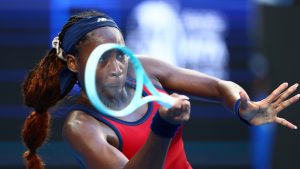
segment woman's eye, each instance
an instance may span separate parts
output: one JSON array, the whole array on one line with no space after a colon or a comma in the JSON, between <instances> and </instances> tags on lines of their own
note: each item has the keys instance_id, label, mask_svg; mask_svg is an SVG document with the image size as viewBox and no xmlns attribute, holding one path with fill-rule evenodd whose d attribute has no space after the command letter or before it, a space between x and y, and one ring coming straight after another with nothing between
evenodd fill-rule
<instances>
[{"instance_id":1,"label":"woman's eye","mask_svg":"<svg viewBox=\"0 0 300 169\"><path fill-rule=\"evenodd\" d=\"M100 57L99 62L103 62L106 61L109 56L109 54L107 53L105 53Z\"/></svg>"},{"instance_id":2,"label":"woman's eye","mask_svg":"<svg viewBox=\"0 0 300 169\"><path fill-rule=\"evenodd\" d=\"M125 61L126 59L126 55L122 54L118 54L116 58L121 61Z\"/></svg>"},{"instance_id":3,"label":"woman's eye","mask_svg":"<svg viewBox=\"0 0 300 169\"><path fill-rule=\"evenodd\" d=\"M118 54L117 57L118 60L123 60L124 58L124 56L120 54Z\"/></svg>"},{"instance_id":4,"label":"woman's eye","mask_svg":"<svg viewBox=\"0 0 300 169\"><path fill-rule=\"evenodd\" d=\"M102 56L98 61L98 63L103 63L104 62L104 58Z\"/></svg>"},{"instance_id":5,"label":"woman's eye","mask_svg":"<svg viewBox=\"0 0 300 169\"><path fill-rule=\"evenodd\" d=\"M118 52L117 53L111 52L107 52L105 53L100 57L98 62L101 63L103 63L109 59L107 58L114 57L119 61L124 62L126 61L127 57L124 53Z\"/></svg>"}]
</instances>

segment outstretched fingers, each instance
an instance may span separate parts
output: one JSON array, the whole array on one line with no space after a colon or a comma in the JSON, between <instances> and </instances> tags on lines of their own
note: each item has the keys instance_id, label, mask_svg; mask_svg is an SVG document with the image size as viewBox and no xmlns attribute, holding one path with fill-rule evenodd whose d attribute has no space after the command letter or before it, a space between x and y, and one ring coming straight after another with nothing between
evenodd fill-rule
<instances>
[{"instance_id":1,"label":"outstretched fingers","mask_svg":"<svg viewBox=\"0 0 300 169\"><path fill-rule=\"evenodd\" d=\"M284 90L288 87L288 83L284 82L286 83L283 83L278 87L265 99L268 103L272 103L274 100L278 99L278 98Z\"/></svg>"},{"instance_id":2,"label":"outstretched fingers","mask_svg":"<svg viewBox=\"0 0 300 169\"><path fill-rule=\"evenodd\" d=\"M297 126L291 123L285 119L278 117L276 117L275 122L282 125L287 127L291 129L297 129Z\"/></svg>"},{"instance_id":3,"label":"outstretched fingers","mask_svg":"<svg viewBox=\"0 0 300 169\"><path fill-rule=\"evenodd\" d=\"M283 92L275 102L273 103L275 106L280 104L282 102L294 92L295 92L298 86L298 83L297 83L293 85Z\"/></svg>"},{"instance_id":4,"label":"outstretched fingers","mask_svg":"<svg viewBox=\"0 0 300 169\"><path fill-rule=\"evenodd\" d=\"M300 94L298 94L285 101L280 103L275 109L277 113L281 111L291 105L299 100Z\"/></svg>"}]
</instances>

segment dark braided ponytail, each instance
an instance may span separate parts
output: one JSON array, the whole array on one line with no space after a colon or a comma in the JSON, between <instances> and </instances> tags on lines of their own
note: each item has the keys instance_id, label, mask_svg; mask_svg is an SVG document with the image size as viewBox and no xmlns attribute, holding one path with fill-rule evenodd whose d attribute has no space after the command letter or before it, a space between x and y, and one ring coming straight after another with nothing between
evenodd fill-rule
<instances>
[{"instance_id":1,"label":"dark braided ponytail","mask_svg":"<svg viewBox=\"0 0 300 169\"><path fill-rule=\"evenodd\" d=\"M23 141L25 145L28 149L23 155L25 160L26 165L28 169L44 169L44 164L41 158L36 153L37 149L44 143L48 136L49 131L50 119L50 114L47 112L49 108L53 106L67 94L71 90L74 85L76 81L76 75L69 85L65 91L60 91L60 84L59 73L67 67L66 62L58 58L57 54L56 49L52 48L42 59L36 66L33 70L30 71L28 75L23 84L23 95L25 103L28 107L32 107L34 110L26 119L23 127L22 134ZM103 14L93 11L89 11L80 14L72 16L65 25L59 35L59 42L63 41L64 34L70 27L81 19L86 17L93 16L100 16ZM76 56L77 51L76 44L74 48L70 53Z\"/></svg>"}]
</instances>

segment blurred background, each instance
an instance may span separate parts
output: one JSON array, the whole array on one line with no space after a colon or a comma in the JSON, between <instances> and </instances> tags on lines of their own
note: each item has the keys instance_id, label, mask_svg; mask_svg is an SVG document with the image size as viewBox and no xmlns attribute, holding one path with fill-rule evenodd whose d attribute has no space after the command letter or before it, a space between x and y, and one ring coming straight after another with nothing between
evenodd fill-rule
<instances>
[{"instance_id":1,"label":"blurred background","mask_svg":"<svg viewBox=\"0 0 300 169\"><path fill-rule=\"evenodd\" d=\"M122 30L128 46L138 54L148 54L176 65L196 70L224 79L236 82L246 89L253 100L258 100L266 96L270 91L283 82L296 83L298 79L300 46L300 10L299 1L293 0L174 0L165 1L161 0L144 1L138 0L44 0L0 0L0 95L0 168L7 169L15 169L24 168L23 164L22 155L25 149L20 138L20 131L25 118L31 110L23 106L20 87L27 73L41 58L50 47L51 41L59 32L69 16L78 12L91 9L103 11L115 19ZM300 162L298 158L300 151L299 143L300 139L299 130L294 131L274 124L257 127L249 127L241 122L228 110L218 103L205 102L199 98L192 98L192 119L185 125L184 138L188 158L194 169L273 169L300 168ZM64 119L54 114L52 122L52 131L47 143L39 151L46 164L47 169L73 169L80 168L64 144L61 137L61 129ZM280 116L300 126L300 102L282 112Z\"/></svg>"}]
</instances>

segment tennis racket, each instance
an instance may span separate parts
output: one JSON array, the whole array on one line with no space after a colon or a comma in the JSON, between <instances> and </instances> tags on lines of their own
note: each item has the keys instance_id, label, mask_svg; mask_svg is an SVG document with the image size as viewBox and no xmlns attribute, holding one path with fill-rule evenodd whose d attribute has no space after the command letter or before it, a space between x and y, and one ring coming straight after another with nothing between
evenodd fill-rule
<instances>
[{"instance_id":1,"label":"tennis racket","mask_svg":"<svg viewBox=\"0 0 300 169\"><path fill-rule=\"evenodd\" d=\"M133 53L130 49L124 46L117 44L110 43L106 43L98 46L92 51L87 61L84 74L84 85L86 93L90 101L96 109L100 112L110 116L119 117L125 116L130 114L143 105L150 102L155 101L166 108L170 108L174 105L175 101L172 97L164 93L158 92L150 80L142 66L139 60ZM119 55L122 55L128 59L128 63L124 61L124 65L131 65L126 75L126 80L130 79L135 81L134 88L123 87L129 90L127 91L120 89L115 89L111 92L122 91L118 93L132 93L130 99L125 99L127 103L122 108L116 108L110 105L110 100L116 100L122 97L115 94L115 98L109 97L104 97L105 93L106 93L104 89L99 89L104 80L102 81L96 80L103 75L97 73L101 67L99 62L103 62L104 59L110 59L107 57L112 57L119 58ZM149 95L144 97L142 96L143 90L144 85L152 95ZM132 92L127 92L130 90Z\"/></svg>"}]
</instances>

